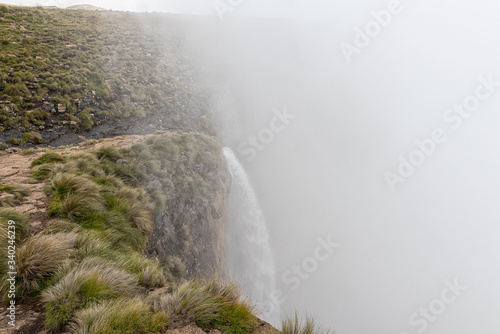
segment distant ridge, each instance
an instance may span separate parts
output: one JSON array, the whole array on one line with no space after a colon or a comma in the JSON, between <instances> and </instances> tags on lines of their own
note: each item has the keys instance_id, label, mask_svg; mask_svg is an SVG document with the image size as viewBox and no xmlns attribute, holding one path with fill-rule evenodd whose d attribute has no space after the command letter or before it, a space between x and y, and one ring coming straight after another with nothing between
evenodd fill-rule
<instances>
[{"instance_id":1,"label":"distant ridge","mask_svg":"<svg viewBox=\"0 0 500 334\"><path fill-rule=\"evenodd\" d=\"M75 5L67 7L68 9L81 10L96 10L103 11L107 9L99 7L98 7L91 5L85 4L81 4L83 5Z\"/></svg>"}]
</instances>

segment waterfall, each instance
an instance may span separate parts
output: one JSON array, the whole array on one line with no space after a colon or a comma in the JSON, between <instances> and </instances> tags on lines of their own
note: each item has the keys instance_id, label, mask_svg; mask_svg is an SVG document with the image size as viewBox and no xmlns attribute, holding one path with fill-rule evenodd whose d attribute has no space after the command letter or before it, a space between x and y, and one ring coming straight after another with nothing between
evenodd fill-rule
<instances>
[{"instance_id":1,"label":"waterfall","mask_svg":"<svg viewBox=\"0 0 500 334\"><path fill-rule=\"evenodd\" d=\"M269 240L269 232L255 192L244 169L231 149L224 147L224 154L229 166L232 179L232 189L229 197L228 218L226 225L226 256L225 273L229 279L236 281L240 284L244 292L256 305L262 319L275 325L279 319L279 312L280 306L272 302L271 297L276 288L274 263Z\"/></svg>"}]
</instances>

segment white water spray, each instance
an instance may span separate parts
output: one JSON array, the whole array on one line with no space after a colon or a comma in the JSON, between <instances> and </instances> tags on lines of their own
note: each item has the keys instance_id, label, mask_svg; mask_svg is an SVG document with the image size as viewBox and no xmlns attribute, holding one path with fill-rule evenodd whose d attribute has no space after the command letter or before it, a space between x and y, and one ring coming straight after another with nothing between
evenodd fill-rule
<instances>
[{"instance_id":1,"label":"white water spray","mask_svg":"<svg viewBox=\"0 0 500 334\"><path fill-rule=\"evenodd\" d=\"M259 306L262 313L260 317L276 326L279 316L280 306L271 300L271 296L275 289L275 268L271 248L269 242L269 232L255 192L244 169L231 149L224 147L224 154L229 166L232 177L232 187L229 199L228 218L226 226L226 259L225 272L229 279L234 280L240 283L244 291L253 302Z\"/></svg>"}]
</instances>

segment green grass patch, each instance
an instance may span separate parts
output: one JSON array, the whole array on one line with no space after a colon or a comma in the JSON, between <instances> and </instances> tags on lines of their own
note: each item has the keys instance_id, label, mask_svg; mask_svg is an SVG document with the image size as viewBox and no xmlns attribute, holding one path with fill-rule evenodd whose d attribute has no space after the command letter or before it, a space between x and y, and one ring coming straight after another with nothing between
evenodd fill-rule
<instances>
[{"instance_id":1,"label":"green grass patch","mask_svg":"<svg viewBox=\"0 0 500 334\"><path fill-rule=\"evenodd\" d=\"M162 312L152 312L150 306L138 298L131 299L120 299L112 301L107 301L76 312L74 323L70 326L74 334L116 334L120 333L127 334L155 334L160 332L167 326L167 316Z\"/></svg>"},{"instance_id":2,"label":"green grass patch","mask_svg":"<svg viewBox=\"0 0 500 334\"><path fill-rule=\"evenodd\" d=\"M37 166L45 164L51 164L62 163L66 160L65 159L64 157L57 153L52 151L48 151L38 158L36 159L32 162L32 166Z\"/></svg>"}]
</instances>

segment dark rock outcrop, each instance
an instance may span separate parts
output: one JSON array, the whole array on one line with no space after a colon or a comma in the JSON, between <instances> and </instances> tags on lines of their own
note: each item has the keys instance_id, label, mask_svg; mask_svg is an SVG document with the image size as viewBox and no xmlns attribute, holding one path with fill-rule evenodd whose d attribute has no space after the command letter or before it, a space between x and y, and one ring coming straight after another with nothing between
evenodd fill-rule
<instances>
[{"instance_id":1,"label":"dark rock outcrop","mask_svg":"<svg viewBox=\"0 0 500 334\"><path fill-rule=\"evenodd\" d=\"M148 191L160 190L166 197L166 208L155 216L155 227L150 239L149 248L150 254L157 257L168 264L170 258L176 257L182 260L186 266L186 273L187 277L222 275L224 251L224 231L227 201L231 184L231 179L227 164L219 147L216 152L212 152L208 155L211 161L205 161L201 159L192 159L193 152L186 151L176 160L155 161L155 169L163 166L170 172L162 178L150 174L145 184ZM207 141L210 137L204 137Z\"/></svg>"}]
</instances>

